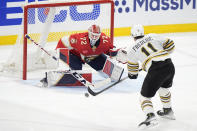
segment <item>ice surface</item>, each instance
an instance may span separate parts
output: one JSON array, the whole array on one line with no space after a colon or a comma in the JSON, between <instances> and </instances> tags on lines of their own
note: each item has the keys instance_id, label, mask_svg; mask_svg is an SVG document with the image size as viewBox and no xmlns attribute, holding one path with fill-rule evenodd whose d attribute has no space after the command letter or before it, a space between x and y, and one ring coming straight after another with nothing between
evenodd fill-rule
<instances>
[{"instance_id":1,"label":"ice surface","mask_svg":"<svg viewBox=\"0 0 197 131\"><path fill-rule=\"evenodd\" d=\"M146 118L140 108L139 99L139 92L145 73L141 72L137 80L130 80L128 79L105 92L95 97L91 96L87 98L84 95L87 89L83 87L69 88L62 87L44 88L39 88L34 86L36 81L34 80L30 80L24 81L20 79L7 77L0 75L0 131L134 131L138 130L137 125ZM176 69L176 71L173 88L171 88L172 94L172 103L176 118L176 121L165 120L159 118L159 126L148 130L159 131L196 131L197 127L197 89L195 81L197 80L196 73L197 75L197 32L193 33L184 33L164 34L162 35L167 36L174 40L176 46L176 50L172 56ZM121 37L119 38L115 38L115 44L119 47L124 47L129 45L133 41L128 37ZM0 62L5 61L9 51L10 53L10 47L6 46L0 46ZM157 94L153 99L153 104L156 110L161 109L161 103Z\"/></svg>"}]
</instances>

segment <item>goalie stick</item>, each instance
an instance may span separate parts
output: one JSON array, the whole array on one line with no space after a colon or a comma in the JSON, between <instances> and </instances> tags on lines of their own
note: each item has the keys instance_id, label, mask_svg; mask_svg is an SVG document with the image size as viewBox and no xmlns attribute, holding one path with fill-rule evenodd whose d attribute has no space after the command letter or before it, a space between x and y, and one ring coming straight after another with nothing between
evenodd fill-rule
<instances>
[{"instance_id":1,"label":"goalie stick","mask_svg":"<svg viewBox=\"0 0 197 131\"><path fill-rule=\"evenodd\" d=\"M53 59L57 61L57 58L56 57L51 55L49 52L44 49L45 48L33 40L30 36L26 34L25 37L31 41L36 45L48 55Z\"/></svg>"},{"instance_id":2,"label":"goalie stick","mask_svg":"<svg viewBox=\"0 0 197 131\"><path fill-rule=\"evenodd\" d=\"M92 91L95 89L100 87L97 87L93 84L85 79L85 78L75 71L70 69L71 73L72 76L74 77L81 83L88 88L88 92L92 95L95 93L97 92ZM25 37L31 41L36 45L47 54L53 59L56 61L58 60L55 56L51 55L48 51L43 48L45 47L43 47L32 39L29 35L26 34ZM104 84L100 84L100 86L104 86L103 85L109 80L107 79L103 81Z\"/></svg>"}]
</instances>

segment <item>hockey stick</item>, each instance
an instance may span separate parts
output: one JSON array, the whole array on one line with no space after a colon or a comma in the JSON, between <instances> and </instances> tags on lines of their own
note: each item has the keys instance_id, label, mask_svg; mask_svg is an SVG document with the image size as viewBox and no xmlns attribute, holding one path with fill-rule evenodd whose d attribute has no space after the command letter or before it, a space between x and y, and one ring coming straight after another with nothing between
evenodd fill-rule
<instances>
[{"instance_id":1,"label":"hockey stick","mask_svg":"<svg viewBox=\"0 0 197 131\"><path fill-rule=\"evenodd\" d=\"M95 92L88 88L88 92L92 95L95 96L111 88L120 83L128 78L128 76L127 76L123 78L118 81L117 81L114 83L113 83L102 90L101 90L97 92ZM141 69L139 69L139 72L143 70Z\"/></svg>"},{"instance_id":2,"label":"hockey stick","mask_svg":"<svg viewBox=\"0 0 197 131\"><path fill-rule=\"evenodd\" d=\"M88 81L82 76L78 73L76 71L72 70L71 75L75 78L81 83L88 88L88 91L91 90L89 91L94 92L93 89L100 88L95 86L95 85ZM59 59L57 58L56 57L52 55L39 44L33 40L30 36L26 34L25 37L31 41L36 45L47 54L53 59L56 61ZM106 85L106 82L110 80L107 79L103 81L103 85L100 84L100 86L103 86L105 83Z\"/></svg>"},{"instance_id":3,"label":"hockey stick","mask_svg":"<svg viewBox=\"0 0 197 131\"><path fill-rule=\"evenodd\" d=\"M51 55L49 52L44 49L45 48L33 40L30 36L26 34L25 37L31 41L36 45L49 56L53 59L57 61L57 58L56 57Z\"/></svg>"},{"instance_id":4,"label":"hockey stick","mask_svg":"<svg viewBox=\"0 0 197 131\"><path fill-rule=\"evenodd\" d=\"M128 76L125 77L118 81L108 86L102 90L98 91L99 92L94 92L89 88L88 87L88 91L91 95L95 96L111 88L120 83L128 78Z\"/></svg>"}]
</instances>

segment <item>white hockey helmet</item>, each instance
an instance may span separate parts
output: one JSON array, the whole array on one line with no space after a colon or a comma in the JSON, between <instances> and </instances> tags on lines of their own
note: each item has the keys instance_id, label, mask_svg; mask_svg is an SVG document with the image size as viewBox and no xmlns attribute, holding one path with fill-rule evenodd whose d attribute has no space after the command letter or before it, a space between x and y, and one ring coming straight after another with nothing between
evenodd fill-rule
<instances>
[{"instance_id":1,"label":"white hockey helmet","mask_svg":"<svg viewBox=\"0 0 197 131\"><path fill-rule=\"evenodd\" d=\"M131 30L131 34L134 38L140 36L144 36L144 29L142 25L138 24L137 24L133 26L132 26Z\"/></svg>"},{"instance_id":2,"label":"white hockey helmet","mask_svg":"<svg viewBox=\"0 0 197 131\"><path fill-rule=\"evenodd\" d=\"M88 35L90 40L90 44L93 45L99 40L101 34L101 30L99 26L97 25L91 25L93 26L89 27L88 31Z\"/></svg>"}]
</instances>

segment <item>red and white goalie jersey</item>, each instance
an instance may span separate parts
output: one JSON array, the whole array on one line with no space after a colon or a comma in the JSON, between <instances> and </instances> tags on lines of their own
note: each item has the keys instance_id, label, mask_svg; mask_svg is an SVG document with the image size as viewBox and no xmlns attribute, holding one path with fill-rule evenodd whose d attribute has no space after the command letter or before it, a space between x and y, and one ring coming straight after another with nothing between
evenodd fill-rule
<instances>
[{"instance_id":1,"label":"red and white goalie jersey","mask_svg":"<svg viewBox=\"0 0 197 131\"><path fill-rule=\"evenodd\" d=\"M102 53L107 54L111 53L110 52L110 49L113 49L113 45L110 40L110 38L103 33L102 32L99 39L94 46L91 46L90 41L88 36L88 32L83 32L85 33L79 33L73 34L69 36L65 36L60 39L56 48L68 48L70 52L80 57L83 61L87 58L93 59L98 56L102 54Z\"/></svg>"}]
</instances>

